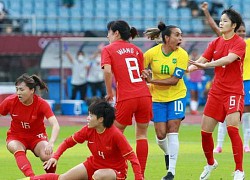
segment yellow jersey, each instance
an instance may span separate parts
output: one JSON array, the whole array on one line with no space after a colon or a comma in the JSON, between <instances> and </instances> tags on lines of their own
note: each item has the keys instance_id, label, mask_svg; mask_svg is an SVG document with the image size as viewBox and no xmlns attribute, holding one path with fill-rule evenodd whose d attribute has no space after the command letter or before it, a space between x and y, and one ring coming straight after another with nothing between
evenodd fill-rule
<instances>
[{"instance_id":1,"label":"yellow jersey","mask_svg":"<svg viewBox=\"0 0 250 180\"><path fill-rule=\"evenodd\" d=\"M162 44L160 44L154 47L153 47L144 53L144 67L146 68L150 67L152 71L152 79L165 79L169 78L174 75L177 71L181 71L182 76L178 76L180 79L177 84L178 85L172 86L162 86L151 84L150 84L149 88L151 93L153 102L168 102L176 100L182 98L186 97L187 88L182 77L186 70L188 65L188 54L184 49L180 47L176 50L167 55L162 52Z\"/></svg>"},{"instance_id":2,"label":"yellow jersey","mask_svg":"<svg viewBox=\"0 0 250 180\"><path fill-rule=\"evenodd\" d=\"M243 68L243 80L250 80L250 38L249 38L245 40L246 44L245 59L244 57Z\"/></svg>"}]
</instances>

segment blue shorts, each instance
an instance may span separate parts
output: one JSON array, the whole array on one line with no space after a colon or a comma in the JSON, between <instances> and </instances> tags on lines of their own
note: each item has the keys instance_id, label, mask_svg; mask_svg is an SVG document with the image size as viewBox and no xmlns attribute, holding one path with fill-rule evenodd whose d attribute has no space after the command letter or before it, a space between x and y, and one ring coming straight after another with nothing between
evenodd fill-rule
<instances>
[{"instance_id":1,"label":"blue shorts","mask_svg":"<svg viewBox=\"0 0 250 180\"><path fill-rule=\"evenodd\" d=\"M244 99L244 105L250 105L250 80L246 80L242 82L244 82L244 90L245 94Z\"/></svg>"},{"instance_id":2,"label":"blue shorts","mask_svg":"<svg viewBox=\"0 0 250 180\"><path fill-rule=\"evenodd\" d=\"M186 98L182 98L169 102L153 102L153 121L156 122L166 122L170 120L181 119L182 121L185 117L186 102Z\"/></svg>"},{"instance_id":3,"label":"blue shorts","mask_svg":"<svg viewBox=\"0 0 250 180\"><path fill-rule=\"evenodd\" d=\"M197 91L201 89L202 87L202 83L200 82L191 82L190 80L189 85L189 90Z\"/></svg>"}]
</instances>

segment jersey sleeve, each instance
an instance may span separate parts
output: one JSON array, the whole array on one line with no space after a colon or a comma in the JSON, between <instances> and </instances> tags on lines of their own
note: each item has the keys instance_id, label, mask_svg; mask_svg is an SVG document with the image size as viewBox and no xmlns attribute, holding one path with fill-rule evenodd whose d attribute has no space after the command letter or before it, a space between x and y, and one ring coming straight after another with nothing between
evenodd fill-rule
<instances>
[{"instance_id":1,"label":"jersey sleeve","mask_svg":"<svg viewBox=\"0 0 250 180\"><path fill-rule=\"evenodd\" d=\"M67 149L72 147L76 145L77 144L72 137L72 136L68 138L63 141L59 146L57 150L53 155L53 159L54 158L58 160L60 157Z\"/></svg>"},{"instance_id":2,"label":"jersey sleeve","mask_svg":"<svg viewBox=\"0 0 250 180\"><path fill-rule=\"evenodd\" d=\"M229 53L233 53L237 55L240 59L244 58L246 49L246 45L245 41L244 41L240 39L239 38L238 42L236 42L232 49L229 50Z\"/></svg>"},{"instance_id":3,"label":"jersey sleeve","mask_svg":"<svg viewBox=\"0 0 250 180\"><path fill-rule=\"evenodd\" d=\"M138 159L135 154L132 148L126 139L124 135L120 132L119 132L113 137L115 137L115 141L117 145L121 152L121 153L126 160L129 160L132 166L135 177L135 180L141 180L143 179L141 171L141 168Z\"/></svg>"},{"instance_id":4,"label":"jersey sleeve","mask_svg":"<svg viewBox=\"0 0 250 180\"><path fill-rule=\"evenodd\" d=\"M134 174L135 180L143 180L143 176L141 171L141 167L139 162L138 159L133 151L132 152L125 156L125 159L130 161L130 163L131 163Z\"/></svg>"},{"instance_id":5,"label":"jersey sleeve","mask_svg":"<svg viewBox=\"0 0 250 180\"><path fill-rule=\"evenodd\" d=\"M122 155L125 156L133 151L133 150L126 138L119 130L117 130L116 135L114 137L115 142L117 145L117 146L120 150Z\"/></svg>"},{"instance_id":6,"label":"jersey sleeve","mask_svg":"<svg viewBox=\"0 0 250 180\"><path fill-rule=\"evenodd\" d=\"M104 65L107 64L111 65L111 57L106 47L104 47L101 54L101 67L103 68Z\"/></svg>"},{"instance_id":7,"label":"jersey sleeve","mask_svg":"<svg viewBox=\"0 0 250 180\"><path fill-rule=\"evenodd\" d=\"M8 97L4 99L0 104L0 115L4 115L3 116L7 115L10 111L10 106L11 108L10 102Z\"/></svg>"},{"instance_id":8,"label":"jersey sleeve","mask_svg":"<svg viewBox=\"0 0 250 180\"><path fill-rule=\"evenodd\" d=\"M177 61L177 65L174 71L174 74L173 75L180 79L182 78L185 73L186 70L188 65L188 58L189 60L187 52L183 50L180 54L179 60Z\"/></svg>"},{"instance_id":9,"label":"jersey sleeve","mask_svg":"<svg viewBox=\"0 0 250 180\"><path fill-rule=\"evenodd\" d=\"M44 100L42 100L41 103L40 107L42 110L44 114L44 115L46 118L47 119L53 116L54 116L54 114L49 104Z\"/></svg>"},{"instance_id":10,"label":"jersey sleeve","mask_svg":"<svg viewBox=\"0 0 250 180\"><path fill-rule=\"evenodd\" d=\"M215 40L211 42L208 44L208 46L202 55L202 57L206 58L209 62L213 59L214 50L215 48L215 43L218 41Z\"/></svg>"},{"instance_id":11,"label":"jersey sleeve","mask_svg":"<svg viewBox=\"0 0 250 180\"><path fill-rule=\"evenodd\" d=\"M79 131L75 133L74 134L72 137L73 138L75 142L80 143L84 143L87 139L87 133L88 129L87 125L85 126Z\"/></svg>"}]
</instances>

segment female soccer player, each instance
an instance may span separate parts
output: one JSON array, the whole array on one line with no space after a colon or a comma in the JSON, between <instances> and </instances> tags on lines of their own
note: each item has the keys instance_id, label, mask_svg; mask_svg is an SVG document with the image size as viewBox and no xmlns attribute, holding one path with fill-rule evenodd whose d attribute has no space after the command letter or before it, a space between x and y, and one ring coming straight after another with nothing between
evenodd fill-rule
<instances>
[{"instance_id":1,"label":"female soccer player","mask_svg":"<svg viewBox=\"0 0 250 180\"><path fill-rule=\"evenodd\" d=\"M249 153L250 151L249 145L250 137L250 70L249 72L250 66L250 38L246 39L246 31L245 24L242 22L241 26L239 28L236 32L238 35L244 39L247 45L246 48L246 52L243 65L243 79L245 96L244 97L244 112L242 116L242 126L244 137L244 152ZM215 153L221 153L222 151L222 147L226 133L226 126L225 122L223 123L219 123L218 129L217 144L216 148L214 150ZM210 26L219 37L220 35L220 30L214 20L211 16L208 10L208 4L209 3L205 2L202 5L202 9L207 19Z\"/></svg>"},{"instance_id":2,"label":"female soccer player","mask_svg":"<svg viewBox=\"0 0 250 180\"><path fill-rule=\"evenodd\" d=\"M243 147L242 140L239 134L239 130L240 118L243 112L244 104L244 93L242 73L242 67L245 54L246 44L242 38L235 33L237 31L242 23L242 19L239 13L230 8L223 11L221 17L219 25L220 31L222 35L211 42L201 57L196 61L190 60L191 66L187 69L191 72L199 68L204 68L215 67L215 74L212 86L209 92L207 102L204 109L204 114L202 118L201 129L202 145L205 156L207 160L207 164L200 176L200 180L208 179L212 171L217 168L218 164L213 155L214 141L213 143L212 133L217 123L226 121L227 129L232 145L235 164L234 180L244 180L243 162Z\"/></svg>"},{"instance_id":3,"label":"female soccer player","mask_svg":"<svg viewBox=\"0 0 250 180\"><path fill-rule=\"evenodd\" d=\"M7 133L7 149L14 155L17 165L22 172L26 176L35 176L30 163L26 156L26 151L31 150L35 156L39 157L43 161L47 161L51 156L53 152L53 147L58 135L59 131L59 126L58 122L51 109L48 103L42 98L35 94L37 86L42 90L48 90L46 85L38 76L34 75L30 76L26 74L24 74L17 78L15 83L16 89L16 94L11 95L4 100L0 105L0 116L4 116L10 114L12 119L10 128ZM52 127L52 131L50 141L48 138L45 127L44 122L44 117L46 117ZM55 167L53 167L46 169L46 173L55 172Z\"/></svg>"},{"instance_id":4,"label":"female soccer player","mask_svg":"<svg viewBox=\"0 0 250 180\"><path fill-rule=\"evenodd\" d=\"M168 171L167 175L161 179L166 180L170 180L174 179L175 171L179 148L179 144L178 133L181 122L185 117L186 95L187 90L184 82L183 77L188 65L188 54L184 49L180 47L182 40L182 31L176 26L171 25L167 26L162 22L160 22L157 28L151 28L146 30L145 35L152 40L159 38L161 33L162 43L146 51L144 55L145 63L144 61L145 68L151 67L151 69L145 70L143 72L143 77L147 78L147 82L149 83L153 101L153 110L154 118L153 118L156 135L156 141L160 148L164 151L166 164ZM151 77L151 71L152 73L152 80Z\"/></svg>"},{"instance_id":5,"label":"female soccer player","mask_svg":"<svg viewBox=\"0 0 250 180\"><path fill-rule=\"evenodd\" d=\"M108 103L104 101L97 101L92 103L89 107L89 114L87 118L88 124L79 131L73 134L73 135L62 142L53 156L49 161L45 162L44 167L46 169L52 167L56 165L61 155L69 148L73 147L78 143L82 143L87 142L88 147L92 154L85 162L78 165L74 167L65 173L60 175L51 173L37 176L29 178L32 180L70 180L83 179L81 180L104 179L112 180L121 179L126 179L128 166L127 165L126 160L130 161L132 166L135 177L135 180L143 180L143 178L139 162L132 148L127 141L125 137L118 128L113 125L115 118L115 111L113 107Z\"/></svg>"},{"instance_id":6,"label":"female soccer player","mask_svg":"<svg viewBox=\"0 0 250 180\"><path fill-rule=\"evenodd\" d=\"M110 44L106 46L102 49L101 61L101 65L104 70L104 76L107 94L105 99L112 102L114 95L112 89L112 72L116 83L116 119L114 124L123 132L128 125L132 125L132 119L134 115L136 123L136 153L142 169L142 174L144 174L148 153L147 131L149 122L152 118L152 99L145 80L140 76L143 69L143 53L138 47L129 42L130 37L133 39L137 34L136 28L130 28L126 21L119 20L117 21L112 21L107 24L108 34L107 36L109 40Z\"/></svg>"}]
</instances>

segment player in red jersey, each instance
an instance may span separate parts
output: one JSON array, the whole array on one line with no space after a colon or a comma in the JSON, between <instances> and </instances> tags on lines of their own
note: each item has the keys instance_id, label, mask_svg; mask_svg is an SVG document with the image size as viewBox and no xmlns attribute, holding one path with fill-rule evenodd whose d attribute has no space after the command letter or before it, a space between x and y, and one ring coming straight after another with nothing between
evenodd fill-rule
<instances>
[{"instance_id":1,"label":"player in red jersey","mask_svg":"<svg viewBox=\"0 0 250 180\"><path fill-rule=\"evenodd\" d=\"M243 112L244 104L243 72L243 62L245 54L246 44L242 38L235 33L242 24L242 19L239 13L238 13L232 9L227 9L222 12L222 14L219 25L220 30L222 35L211 42L201 57L196 61L190 60L191 66L188 67L189 71L193 71L199 68L215 67L215 75L212 86L209 92L207 102L205 106L201 127L202 145L205 156L207 160L207 164L204 169L200 177L201 180L208 179L211 173L218 165L218 164L213 155L214 144L212 134L217 123L226 121L227 125L227 129L232 145L234 160L236 165L234 175L234 180L244 180L243 162L243 147L242 140L239 134L239 127L241 116Z\"/></svg>"},{"instance_id":2,"label":"player in red jersey","mask_svg":"<svg viewBox=\"0 0 250 180\"><path fill-rule=\"evenodd\" d=\"M143 178L139 162L132 148L129 144L124 135L113 124L115 117L115 111L113 107L108 103L104 101L100 101L96 100L96 102L93 102L89 107L89 114L87 118L88 124L80 130L69 137L62 142L53 156L50 160L45 163L44 167L45 169L56 165L58 160L63 153L69 148L73 147L78 143L83 143L86 141L88 147L92 154L84 163L81 163L65 173L60 175L51 173L37 176L28 179L35 180L71 180L82 179L86 180L99 179L119 180L126 179L128 166L127 165L126 160L130 161L134 172L135 180L143 180Z\"/></svg>"},{"instance_id":3,"label":"player in red jersey","mask_svg":"<svg viewBox=\"0 0 250 180\"><path fill-rule=\"evenodd\" d=\"M107 24L108 34L107 36L109 40L110 44L102 48L101 65L104 70L104 76L106 87L106 100L112 101L114 96L112 89L112 72L116 82L116 120L114 124L123 132L127 126L132 124L132 117L135 116L136 126L136 153L142 168L142 172L144 175L148 153L147 130L149 122L152 118L152 99L148 88L144 79L141 78L141 73L144 68L143 62L144 60L142 51L135 45L129 42L129 38L133 38L138 34L134 27L130 28L126 21L119 20L117 21L112 21Z\"/></svg>"},{"instance_id":4,"label":"player in red jersey","mask_svg":"<svg viewBox=\"0 0 250 180\"><path fill-rule=\"evenodd\" d=\"M26 156L26 151L31 150L35 156L39 157L41 161L45 161L49 159L53 152L53 147L58 135L59 131L59 126L58 122L51 109L48 103L42 98L35 94L37 85L41 90L45 89L48 91L46 84L37 76L35 75L30 76L26 74L24 74L17 78L15 83L16 89L16 94L11 95L4 100L0 105L0 116L4 116L10 114L12 119L10 128L7 133L7 149L14 155L17 165L22 172L26 176L35 176L30 163ZM45 127L44 122L44 117L47 118L52 127L52 131L50 141L48 138ZM55 166L46 170L46 173L55 172Z\"/></svg>"}]
</instances>

